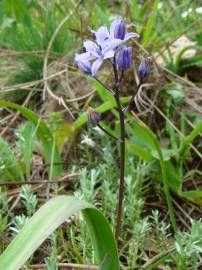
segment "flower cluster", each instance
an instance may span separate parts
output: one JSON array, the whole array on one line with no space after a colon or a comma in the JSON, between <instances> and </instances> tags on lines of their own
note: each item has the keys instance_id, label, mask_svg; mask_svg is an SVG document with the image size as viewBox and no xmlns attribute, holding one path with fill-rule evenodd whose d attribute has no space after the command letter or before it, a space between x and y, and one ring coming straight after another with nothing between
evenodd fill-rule
<instances>
[{"instance_id":1,"label":"flower cluster","mask_svg":"<svg viewBox=\"0 0 202 270\"><path fill-rule=\"evenodd\" d=\"M112 22L109 29L105 26L100 27L96 32L92 30L92 34L95 42L88 40L84 41L83 46L83 53L79 54L76 54L75 59L80 70L85 73L91 75L95 77L104 60L107 59L115 59L117 68L124 70L128 69L132 62L132 48L125 45L126 41L133 37L139 37L139 35L133 32L127 33L126 29L125 22L122 18L118 18Z\"/></svg>"}]
</instances>

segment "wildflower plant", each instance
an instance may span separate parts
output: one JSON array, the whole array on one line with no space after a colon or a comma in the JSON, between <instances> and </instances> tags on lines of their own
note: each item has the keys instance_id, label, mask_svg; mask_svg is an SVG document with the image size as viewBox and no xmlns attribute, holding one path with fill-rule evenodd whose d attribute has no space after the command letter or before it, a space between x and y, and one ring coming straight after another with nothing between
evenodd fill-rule
<instances>
[{"instance_id":1,"label":"wildflower plant","mask_svg":"<svg viewBox=\"0 0 202 270\"><path fill-rule=\"evenodd\" d=\"M139 76L139 83L134 90L134 92L128 104L124 107L122 107L120 99L121 93L121 87L124 77L125 71L131 68L132 64L132 55L133 47L128 47L126 42L133 38L139 38L138 34L134 32L127 32L125 22L123 18L118 18L112 22L109 29L105 26L101 26L97 31L91 30L94 41L86 40L83 43L83 52L80 54L76 54L75 60L81 72L91 76L107 90L112 94L116 102L119 115L120 125L120 138L118 138L120 145L120 177L118 198L117 215L115 235L117 241L120 234L123 203L125 184L124 182L125 168L125 112L127 112L132 104L135 97L135 94L139 89L145 77L149 75L150 70L149 65L149 58L140 56L140 63L137 69L137 72ZM112 89L98 79L98 72L105 60L109 62L113 69L114 77L114 87ZM89 123L102 129L107 134L114 138L114 137L105 130L99 123L101 116L96 110L90 108L88 111L88 119Z\"/></svg>"}]
</instances>

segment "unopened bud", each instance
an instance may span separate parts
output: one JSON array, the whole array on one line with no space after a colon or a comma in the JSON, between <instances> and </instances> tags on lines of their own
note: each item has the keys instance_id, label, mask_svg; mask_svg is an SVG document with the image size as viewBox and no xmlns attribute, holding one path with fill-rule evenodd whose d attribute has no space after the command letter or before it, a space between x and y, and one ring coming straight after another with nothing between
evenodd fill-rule
<instances>
[{"instance_id":1,"label":"unopened bud","mask_svg":"<svg viewBox=\"0 0 202 270\"><path fill-rule=\"evenodd\" d=\"M87 111L88 119L88 121L91 125L96 126L100 120L101 118L101 114L94 109L90 107L89 107Z\"/></svg>"},{"instance_id":2,"label":"unopened bud","mask_svg":"<svg viewBox=\"0 0 202 270\"><path fill-rule=\"evenodd\" d=\"M122 69L123 70L129 69L132 63L132 47L123 47L118 54L117 59L117 63L118 67Z\"/></svg>"},{"instance_id":3,"label":"unopened bud","mask_svg":"<svg viewBox=\"0 0 202 270\"><path fill-rule=\"evenodd\" d=\"M113 23L114 23L114 37L115 39L119 39L123 40L125 36L126 30L125 25L125 21L121 18L116 19Z\"/></svg>"},{"instance_id":4,"label":"unopened bud","mask_svg":"<svg viewBox=\"0 0 202 270\"><path fill-rule=\"evenodd\" d=\"M145 58L141 56L140 58L141 60L140 65L138 67L138 75L142 78L143 78L149 75L150 71L150 65L149 67L150 57L145 57Z\"/></svg>"}]
</instances>

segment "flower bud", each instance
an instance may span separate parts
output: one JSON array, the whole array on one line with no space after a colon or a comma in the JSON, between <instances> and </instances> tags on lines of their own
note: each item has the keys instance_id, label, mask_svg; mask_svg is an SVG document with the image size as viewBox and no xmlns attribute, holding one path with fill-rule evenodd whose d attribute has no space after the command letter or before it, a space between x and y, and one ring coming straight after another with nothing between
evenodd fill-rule
<instances>
[{"instance_id":1,"label":"flower bud","mask_svg":"<svg viewBox=\"0 0 202 270\"><path fill-rule=\"evenodd\" d=\"M140 65L138 67L138 75L142 78L143 78L149 75L150 71L150 68L149 63L150 59L149 57L145 57L145 58L141 56L140 58L141 60Z\"/></svg>"},{"instance_id":2,"label":"flower bud","mask_svg":"<svg viewBox=\"0 0 202 270\"><path fill-rule=\"evenodd\" d=\"M99 112L98 112L94 109L90 107L89 107L87 111L88 121L91 125L96 126L100 120L101 118L101 116Z\"/></svg>"},{"instance_id":3,"label":"flower bud","mask_svg":"<svg viewBox=\"0 0 202 270\"><path fill-rule=\"evenodd\" d=\"M75 60L79 68L83 73L87 74L91 74L91 62L90 64L89 60L83 59L79 59L79 57L80 56L76 55Z\"/></svg>"},{"instance_id":4,"label":"flower bud","mask_svg":"<svg viewBox=\"0 0 202 270\"><path fill-rule=\"evenodd\" d=\"M122 69L122 70L126 70L126 69L130 68L130 67L132 63L132 47L123 47L119 52L117 58L117 63L118 67Z\"/></svg>"},{"instance_id":5,"label":"flower bud","mask_svg":"<svg viewBox=\"0 0 202 270\"><path fill-rule=\"evenodd\" d=\"M126 31L125 24L125 20L124 22L123 18L119 18L115 20L114 23L114 32L113 30L114 37L115 39L119 39L123 40L125 36Z\"/></svg>"}]
</instances>

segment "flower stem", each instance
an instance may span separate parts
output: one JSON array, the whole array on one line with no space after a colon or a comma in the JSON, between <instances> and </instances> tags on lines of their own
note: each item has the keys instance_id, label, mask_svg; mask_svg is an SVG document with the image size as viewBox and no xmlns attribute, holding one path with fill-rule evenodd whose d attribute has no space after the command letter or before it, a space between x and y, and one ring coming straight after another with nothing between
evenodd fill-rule
<instances>
[{"instance_id":1,"label":"flower stem","mask_svg":"<svg viewBox=\"0 0 202 270\"><path fill-rule=\"evenodd\" d=\"M116 241L118 242L119 237L121 229L122 214L125 185L124 181L125 169L125 129L124 112L122 111L122 107L120 102L120 98L119 91L120 81L118 77L118 73L116 65L116 57L114 57L114 62L113 67L114 71L115 83L115 93L114 97L117 104L120 122L120 175L119 188L118 197L117 216L116 222L115 237Z\"/></svg>"},{"instance_id":2,"label":"flower stem","mask_svg":"<svg viewBox=\"0 0 202 270\"><path fill-rule=\"evenodd\" d=\"M119 115L120 121L120 176L119 189L118 198L117 215L116 226L115 235L116 241L118 241L120 233L121 227L122 214L123 202L125 186L124 184L125 166L125 128L124 113L123 113L119 97L119 93L117 92L115 96L114 95L118 108Z\"/></svg>"}]
</instances>

